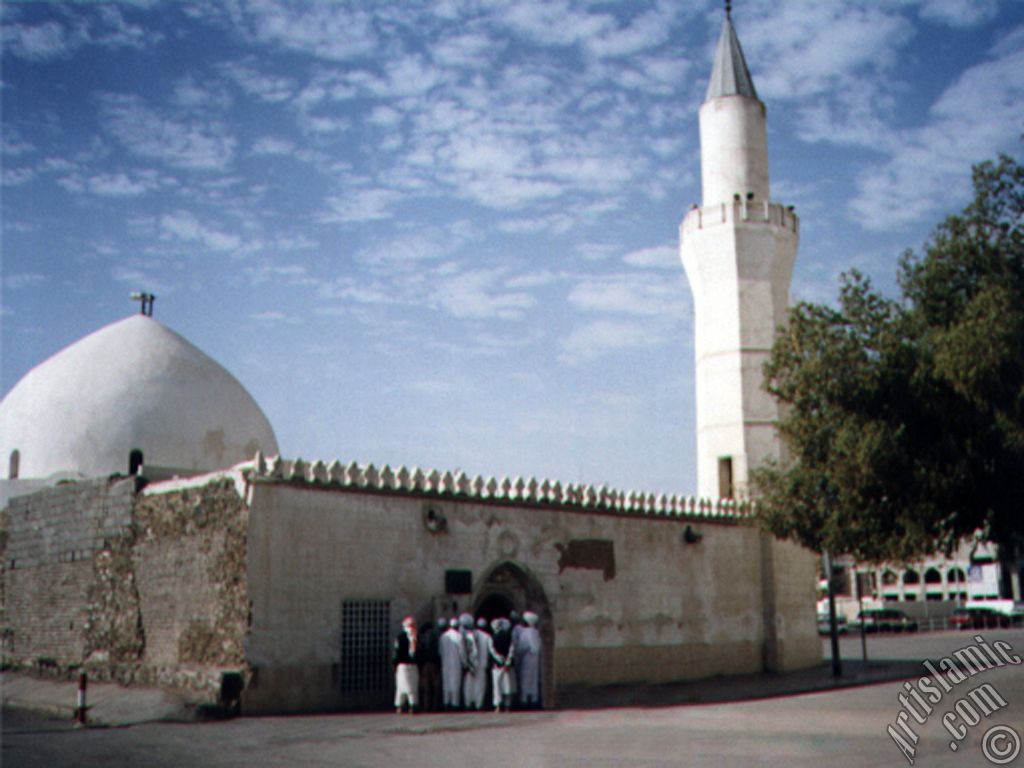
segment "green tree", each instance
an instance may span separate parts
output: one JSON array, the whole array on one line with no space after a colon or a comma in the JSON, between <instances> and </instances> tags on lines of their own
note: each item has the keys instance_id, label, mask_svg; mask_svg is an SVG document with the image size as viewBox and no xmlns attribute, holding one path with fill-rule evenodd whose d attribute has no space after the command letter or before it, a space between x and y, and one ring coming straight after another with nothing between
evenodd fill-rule
<instances>
[{"instance_id":1,"label":"green tree","mask_svg":"<svg viewBox=\"0 0 1024 768\"><path fill-rule=\"evenodd\" d=\"M753 482L762 525L774 534L797 541L814 550L849 553L862 560L904 559L954 547L962 538L978 532L1002 546L1018 540L1024 530L1024 168L1007 156L974 167L974 201L938 226L921 255L908 251L899 263L899 299L886 298L858 271L842 277L838 307L801 303L791 309L787 327L780 332L765 368L765 386L784 406L779 428L788 453L785 461L754 471Z\"/></svg>"}]
</instances>

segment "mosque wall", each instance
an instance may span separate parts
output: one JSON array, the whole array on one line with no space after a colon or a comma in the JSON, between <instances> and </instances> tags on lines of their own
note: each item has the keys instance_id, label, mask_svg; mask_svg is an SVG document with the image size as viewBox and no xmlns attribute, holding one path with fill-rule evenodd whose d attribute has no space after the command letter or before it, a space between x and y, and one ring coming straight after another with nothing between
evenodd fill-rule
<instances>
[{"instance_id":1,"label":"mosque wall","mask_svg":"<svg viewBox=\"0 0 1024 768\"><path fill-rule=\"evenodd\" d=\"M163 492L155 485L139 496L134 512L134 538L131 549L134 583L138 594L139 620L145 632L145 645L140 664L162 679L173 680L181 687L213 693L218 692L222 670L239 670L246 664L243 645L248 619L245 571L248 508L230 480L221 478L200 486Z\"/></svg>"},{"instance_id":2,"label":"mosque wall","mask_svg":"<svg viewBox=\"0 0 1024 768\"><path fill-rule=\"evenodd\" d=\"M297 711L347 705L339 689L339 660L342 656L342 605L347 601L378 601L390 604L389 638L408 613L423 621L434 619L438 610L472 610L484 599L489 574L508 562L537 582L548 606L530 605L552 623L552 662L547 679L554 687L642 682L654 683L813 665L821 661L814 614L814 560L797 549L763 564L761 532L740 520L626 514L565 507L333 488L301 482L257 481L252 488L248 566L252 621L246 656L255 673L243 703L248 712L271 708ZM471 573L472 592L461 595L446 594L445 574L453 568ZM802 578L797 595L776 596L783 580L787 589ZM769 617L766 600L782 615Z\"/></svg>"},{"instance_id":3,"label":"mosque wall","mask_svg":"<svg viewBox=\"0 0 1024 768\"><path fill-rule=\"evenodd\" d=\"M6 664L29 664L43 671L82 661L86 654L96 554L122 534L129 524L136 487L134 479L101 479L61 484L27 495L11 498L6 511L3 560L3 650Z\"/></svg>"},{"instance_id":4,"label":"mosque wall","mask_svg":"<svg viewBox=\"0 0 1024 768\"><path fill-rule=\"evenodd\" d=\"M6 530L3 633L5 665L63 676L85 670L91 679L166 686L190 692L196 701L216 702L224 672L241 670L245 663L243 645L248 617L245 577L247 507L231 481L222 477L202 485L159 493L137 492L142 483L133 478L92 480L70 483L12 499L6 513Z\"/></svg>"},{"instance_id":5,"label":"mosque wall","mask_svg":"<svg viewBox=\"0 0 1024 768\"><path fill-rule=\"evenodd\" d=\"M299 476L297 460L284 476L242 467L196 479L143 485L135 479L100 479L67 484L13 499L6 512L3 585L4 660L9 666L47 668L59 675L85 668L93 678L190 690L197 701L217 702L225 673L240 672L247 681L241 704L247 713L326 710L375 705L391 683L387 660L375 698L344 687L351 674L366 665L345 644L370 642L383 656L403 616L413 614L422 622L479 608L488 595L500 594L517 608L540 613L546 653L545 699L551 706L558 690L587 685L666 682L771 669L792 669L821 662L814 613L814 559L800 549L767 538L738 513L649 498L626 502L612 491L574 488L557 491L486 489L477 493L419 475L391 478L411 488L385 487L369 469L346 469L345 486L310 467ZM377 635L346 639L345 610L352 606L378 606ZM451 571L467 576L470 583L452 587Z\"/></svg>"}]
</instances>

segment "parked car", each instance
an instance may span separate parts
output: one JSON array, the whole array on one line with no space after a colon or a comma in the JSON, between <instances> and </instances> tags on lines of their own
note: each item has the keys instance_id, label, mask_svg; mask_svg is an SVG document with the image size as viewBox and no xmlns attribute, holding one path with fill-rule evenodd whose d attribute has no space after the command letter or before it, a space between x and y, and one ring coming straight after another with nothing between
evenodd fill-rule
<instances>
[{"instance_id":1,"label":"parked car","mask_svg":"<svg viewBox=\"0 0 1024 768\"><path fill-rule=\"evenodd\" d=\"M865 632L912 632L918 630L918 622L899 609L865 609L858 616L858 624L862 621Z\"/></svg>"},{"instance_id":2,"label":"parked car","mask_svg":"<svg viewBox=\"0 0 1024 768\"><path fill-rule=\"evenodd\" d=\"M1012 617L998 611L991 607L971 607L957 608L950 617L948 621L949 627L962 630L977 629L988 629L1002 627L1009 627L1013 622Z\"/></svg>"},{"instance_id":3,"label":"parked car","mask_svg":"<svg viewBox=\"0 0 1024 768\"><path fill-rule=\"evenodd\" d=\"M820 613L818 616L818 631L819 635L829 635L831 632L831 624L828 613ZM844 633L848 631L848 622L846 616L842 614L836 614L836 625L837 633Z\"/></svg>"}]
</instances>

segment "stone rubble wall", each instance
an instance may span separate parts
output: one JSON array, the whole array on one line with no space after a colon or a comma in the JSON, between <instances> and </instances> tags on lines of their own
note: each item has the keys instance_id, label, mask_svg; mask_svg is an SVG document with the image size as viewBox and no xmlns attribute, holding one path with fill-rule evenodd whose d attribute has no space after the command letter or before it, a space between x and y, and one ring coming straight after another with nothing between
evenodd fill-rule
<instances>
[{"instance_id":1,"label":"stone rubble wall","mask_svg":"<svg viewBox=\"0 0 1024 768\"><path fill-rule=\"evenodd\" d=\"M12 498L6 511L3 554L4 578L3 652L5 665L34 666L42 670L59 668L82 660L87 654L96 556L124 535L130 524L132 505L136 490L136 480L104 478L57 485L31 494Z\"/></svg>"},{"instance_id":2,"label":"stone rubble wall","mask_svg":"<svg viewBox=\"0 0 1024 768\"><path fill-rule=\"evenodd\" d=\"M219 477L202 486L177 489L167 493L139 494L136 479L99 479L61 485L11 500L2 535L4 665L65 677L83 669L95 680L115 680L125 684L160 685L193 692L200 701L214 701L219 693L222 672L245 670L243 645L248 619L245 570L248 511L231 478Z\"/></svg>"}]
</instances>

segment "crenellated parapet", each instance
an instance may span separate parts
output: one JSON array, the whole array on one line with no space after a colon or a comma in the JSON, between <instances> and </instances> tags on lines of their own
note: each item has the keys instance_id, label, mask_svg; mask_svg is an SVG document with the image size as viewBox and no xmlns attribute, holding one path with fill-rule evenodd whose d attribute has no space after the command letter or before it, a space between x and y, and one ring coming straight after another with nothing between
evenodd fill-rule
<instances>
[{"instance_id":1,"label":"crenellated parapet","mask_svg":"<svg viewBox=\"0 0 1024 768\"><path fill-rule=\"evenodd\" d=\"M799 219L792 207L761 200L753 200L737 199L730 203L713 204L701 207L694 205L685 216L680 227L680 237L684 239L687 233L736 222L773 225L799 233Z\"/></svg>"},{"instance_id":2,"label":"crenellated parapet","mask_svg":"<svg viewBox=\"0 0 1024 768\"><path fill-rule=\"evenodd\" d=\"M461 471L454 472L403 466L396 468L385 465L379 468L372 464L361 465L354 461L343 465L338 459L326 464L320 460L309 462L300 458L286 459L279 456L267 457L258 452L251 464L251 479L255 482L284 482L354 491L447 498L459 500L528 506L566 508L631 516L698 519L731 522L748 521L752 515L751 504L729 500L699 499L695 497L627 491L608 487L569 483L549 479L471 476Z\"/></svg>"}]
</instances>

